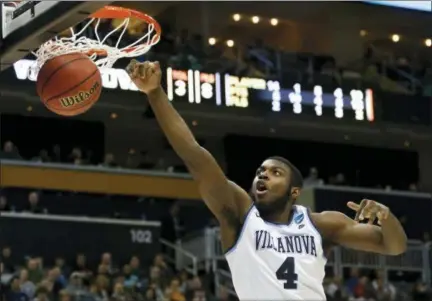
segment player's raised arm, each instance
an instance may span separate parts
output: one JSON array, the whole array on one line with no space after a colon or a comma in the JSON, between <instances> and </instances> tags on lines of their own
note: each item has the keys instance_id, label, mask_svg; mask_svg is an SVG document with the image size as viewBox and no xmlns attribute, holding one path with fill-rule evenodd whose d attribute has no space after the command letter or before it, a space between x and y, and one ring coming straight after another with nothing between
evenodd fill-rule
<instances>
[{"instance_id":1,"label":"player's raised arm","mask_svg":"<svg viewBox=\"0 0 432 301\"><path fill-rule=\"evenodd\" d=\"M399 255L406 251L407 238L404 230L398 219L392 214L388 207L372 200L364 200L359 204L352 202L348 202L347 206L357 212L354 220L340 212L330 211L319 213L314 213L312 217L324 235L334 242L347 247L359 250L373 252L388 255ZM378 218L378 226L372 224ZM368 220L368 223L359 223L364 220Z\"/></svg>"},{"instance_id":2,"label":"player's raised arm","mask_svg":"<svg viewBox=\"0 0 432 301\"><path fill-rule=\"evenodd\" d=\"M198 183L200 192L205 202L209 208L217 218L221 224L239 224L250 205L251 201L246 192L235 184L228 181L220 167L210 153L199 145L192 133L183 119L173 107L168 99L166 94L160 85L161 77L161 71L159 63L139 63L133 60L126 69L134 82L140 90L147 94L150 105L160 126L172 147L186 165L194 178Z\"/></svg>"}]
</instances>

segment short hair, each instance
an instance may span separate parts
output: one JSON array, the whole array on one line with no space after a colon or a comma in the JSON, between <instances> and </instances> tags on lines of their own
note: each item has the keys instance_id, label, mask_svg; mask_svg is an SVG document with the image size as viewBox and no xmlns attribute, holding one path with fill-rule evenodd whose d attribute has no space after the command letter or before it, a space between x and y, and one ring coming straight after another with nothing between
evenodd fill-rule
<instances>
[{"instance_id":1,"label":"short hair","mask_svg":"<svg viewBox=\"0 0 432 301\"><path fill-rule=\"evenodd\" d=\"M291 183L290 183L293 187L297 187L302 188L303 186L303 177L301 173L298 168L293 165L290 161L282 157L278 156L272 156L266 159L269 160L275 160L280 162L286 165L290 168L291 172Z\"/></svg>"}]
</instances>

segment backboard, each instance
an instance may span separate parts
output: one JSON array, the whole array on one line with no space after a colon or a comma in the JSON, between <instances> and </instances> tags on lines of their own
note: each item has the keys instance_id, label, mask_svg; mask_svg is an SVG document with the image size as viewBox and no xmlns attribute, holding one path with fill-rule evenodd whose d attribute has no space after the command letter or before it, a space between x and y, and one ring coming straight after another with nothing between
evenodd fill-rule
<instances>
[{"instance_id":1,"label":"backboard","mask_svg":"<svg viewBox=\"0 0 432 301\"><path fill-rule=\"evenodd\" d=\"M0 71L9 67L16 61L24 57L31 51L35 50L43 43L57 35L66 29L80 22L94 12L113 1L19 1L15 6L2 1L0 5L1 12L0 14L2 29L0 43Z\"/></svg>"}]
</instances>

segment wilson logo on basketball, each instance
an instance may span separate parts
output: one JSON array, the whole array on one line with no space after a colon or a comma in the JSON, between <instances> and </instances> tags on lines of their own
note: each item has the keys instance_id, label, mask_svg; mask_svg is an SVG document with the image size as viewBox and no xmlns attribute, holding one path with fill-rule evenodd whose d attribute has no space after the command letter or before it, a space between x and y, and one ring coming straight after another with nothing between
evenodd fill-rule
<instances>
[{"instance_id":1,"label":"wilson logo on basketball","mask_svg":"<svg viewBox=\"0 0 432 301\"><path fill-rule=\"evenodd\" d=\"M100 90L100 84L99 82L95 82L95 83L89 91L81 91L77 94L73 96L63 97L65 98L60 98L59 100L62 106L66 108L69 107L82 103L89 99L99 88Z\"/></svg>"}]
</instances>

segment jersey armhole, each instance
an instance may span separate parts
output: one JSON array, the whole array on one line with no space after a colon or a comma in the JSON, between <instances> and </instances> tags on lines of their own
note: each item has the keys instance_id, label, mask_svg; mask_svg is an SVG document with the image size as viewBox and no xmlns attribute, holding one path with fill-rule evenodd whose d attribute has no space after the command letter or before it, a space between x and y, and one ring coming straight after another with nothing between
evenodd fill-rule
<instances>
[{"instance_id":1,"label":"jersey armhole","mask_svg":"<svg viewBox=\"0 0 432 301\"><path fill-rule=\"evenodd\" d=\"M313 220L312 217L310 208L306 207L304 207L306 211L308 220L309 220L310 224L315 232L317 232L318 235L322 238L323 238L323 236L321 232L319 230L317 226Z\"/></svg>"},{"instance_id":2,"label":"jersey armhole","mask_svg":"<svg viewBox=\"0 0 432 301\"><path fill-rule=\"evenodd\" d=\"M314 221L313 221L310 208L306 207L304 207L307 213L307 217L309 221L311 226L320 238L321 240L321 246L323 251L323 255L326 260L327 260L326 254L326 250L325 245L327 245L327 241L318 228Z\"/></svg>"},{"instance_id":3,"label":"jersey armhole","mask_svg":"<svg viewBox=\"0 0 432 301\"><path fill-rule=\"evenodd\" d=\"M247 222L253 207L254 207L253 202L247 211L244 217L243 223L240 224L238 228L236 238L232 246L227 249L224 253L225 256L234 251L238 244L244 231Z\"/></svg>"}]
</instances>

